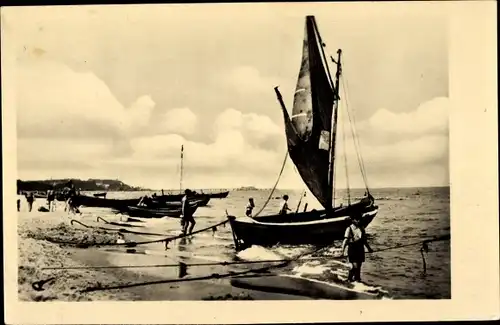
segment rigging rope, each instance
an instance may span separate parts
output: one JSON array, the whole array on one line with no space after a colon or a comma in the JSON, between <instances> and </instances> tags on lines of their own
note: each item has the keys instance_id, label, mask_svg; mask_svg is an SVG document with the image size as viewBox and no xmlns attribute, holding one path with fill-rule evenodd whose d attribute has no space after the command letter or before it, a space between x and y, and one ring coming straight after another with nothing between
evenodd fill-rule
<instances>
[{"instance_id":1,"label":"rigging rope","mask_svg":"<svg viewBox=\"0 0 500 325\"><path fill-rule=\"evenodd\" d=\"M277 179L267 199L262 207L256 214L253 218L258 217L266 207L269 202L270 201L275 190L278 184L284 170L285 165L288 158L289 153L287 149L285 156L285 157L283 161L281 169Z\"/></svg>"},{"instance_id":2,"label":"rigging rope","mask_svg":"<svg viewBox=\"0 0 500 325\"><path fill-rule=\"evenodd\" d=\"M353 141L355 146L358 162L364 183L365 183L365 188L369 194L369 189L368 182L366 174L366 171L363 158L361 154L361 149L355 128L354 113L351 120L351 116L348 105L348 87L347 82L342 75L342 80L343 90L346 100L346 109L350 124L351 128L351 132L353 137Z\"/></svg>"},{"instance_id":3,"label":"rigging rope","mask_svg":"<svg viewBox=\"0 0 500 325\"><path fill-rule=\"evenodd\" d=\"M348 200L348 205L352 204L351 203L351 200L349 182L349 177L347 159L345 133L345 125L344 127L345 122L345 118L342 113L342 117L343 119L341 124L343 137L344 160L345 165L346 179L347 192Z\"/></svg>"}]
</instances>

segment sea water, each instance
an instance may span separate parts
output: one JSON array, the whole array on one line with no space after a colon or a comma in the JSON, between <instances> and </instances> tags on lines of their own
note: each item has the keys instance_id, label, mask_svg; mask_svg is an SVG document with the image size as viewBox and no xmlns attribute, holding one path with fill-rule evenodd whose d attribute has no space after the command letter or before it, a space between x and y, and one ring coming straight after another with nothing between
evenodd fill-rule
<instances>
[{"instance_id":1,"label":"sea water","mask_svg":"<svg viewBox=\"0 0 500 325\"><path fill-rule=\"evenodd\" d=\"M449 187L443 188L406 188L376 189L370 190L380 208L377 216L366 229L371 247L376 250L407 244L450 233L450 210ZM451 297L450 264L450 241L429 243L429 252L425 254L427 270L424 276L420 245L409 246L367 255L362 268L362 280L371 288L375 287L387 292L391 299L445 299ZM162 243L144 245L145 253L141 255L120 253L120 249L108 251L110 263L121 265L132 265L166 263L174 263L180 261L229 261L237 258L245 260L267 260L293 256L311 249L311 247L285 247L281 246L270 248L254 246L236 254L234 249L230 226L228 225L202 233L189 240L180 240L170 243L167 251ZM272 197L261 215L278 212L281 195L290 195L289 206L294 209L302 196L302 192L277 190L271 194L271 190L257 190L253 191L232 191L226 199L212 199L207 207L199 207L195 214L197 223L195 230L226 220L225 213L242 217L249 197L253 197L256 204L255 212L259 210L267 199ZM327 249L321 252L325 258L314 261L301 261L288 268L275 270L285 274L306 277L332 283L334 278L346 277L348 261L329 258L335 253L335 249ZM144 232L163 233L167 235L178 235L180 228L179 219L165 217L161 219L143 219L144 222L135 224L145 227L129 229ZM82 208L82 219L93 220L100 216L112 221L127 218L106 209ZM109 192L106 198L124 198L137 197L145 194L138 192ZM176 275L160 268L140 269L158 277L170 277ZM214 269L199 267L190 269L189 273L193 276L201 276L213 273ZM127 240L146 240L160 238L152 236L133 236L125 234ZM363 196L364 190L354 190L350 192L352 200ZM244 270L257 266L250 264L236 266L232 266L232 270ZM345 202L347 195L344 190L337 194L337 202ZM223 273L229 268L220 266L215 272ZM302 198L301 210L309 198ZM337 250L341 243L337 242ZM360 288L365 284L357 284Z\"/></svg>"}]
</instances>

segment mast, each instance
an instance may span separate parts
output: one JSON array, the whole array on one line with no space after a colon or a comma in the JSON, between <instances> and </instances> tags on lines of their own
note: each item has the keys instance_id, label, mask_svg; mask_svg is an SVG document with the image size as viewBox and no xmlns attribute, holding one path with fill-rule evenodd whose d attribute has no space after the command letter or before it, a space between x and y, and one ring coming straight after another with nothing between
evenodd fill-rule
<instances>
[{"instance_id":1,"label":"mast","mask_svg":"<svg viewBox=\"0 0 500 325\"><path fill-rule=\"evenodd\" d=\"M313 20L314 24L314 28L317 35L318 36L319 46L323 58L327 76L334 93L334 113L330 128L329 150L328 193L328 197L327 208L333 208L334 202L333 196L334 194L334 164L335 154L336 134L338 115L339 85L339 81L341 72L341 55L342 51L340 48L337 52L338 56L337 63L332 57L332 61L337 64L335 84L333 82L330 71L326 56L323 49L326 45L323 41L317 25L316 20Z\"/></svg>"},{"instance_id":2,"label":"mast","mask_svg":"<svg viewBox=\"0 0 500 325\"><path fill-rule=\"evenodd\" d=\"M336 62L331 56L332 61L337 64L337 69L335 79L334 96L335 94L334 111L334 115L332 121L330 136L330 150L329 177L328 182L330 194L328 198L330 201L328 206L333 208L334 202L333 198L334 186L334 166L336 135L337 127L338 111L339 91L339 83L341 72L341 57L342 51L340 48L337 52L337 58Z\"/></svg>"},{"instance_id":3,"label":"mast","mask_svg":"<svg viewBox=\"0 0 500 325\"><path fill-rule=\"evenodd\" d=\"M181 152L180 159L181 157L180 174L180 193L182 193L182 191L183 183L182 185L183 179L183 144L181 147Z\"/></svg>"}]
</instances>

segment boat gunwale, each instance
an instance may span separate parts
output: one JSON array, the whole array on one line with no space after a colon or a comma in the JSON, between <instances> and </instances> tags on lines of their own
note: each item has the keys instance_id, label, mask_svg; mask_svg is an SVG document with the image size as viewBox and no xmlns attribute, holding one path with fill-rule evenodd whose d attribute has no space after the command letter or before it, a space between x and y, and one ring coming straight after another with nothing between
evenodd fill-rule
<instances>
[{"instance_id":1,"label":"boat gunwale","mask_svg":"<svg viewBox=\"0 0 500 325\"><path fill-rule=\"evenodd\" d=\"M340 217L323 218L325 219L318 220L298 222L286 223L262 222L258 221L253 218L249 218L253 222L247 222L236 219L232 221L242 224L250 224L270 226L296 226L311 225L329 223L344 221L348 220L351 216L338 216ZM368 216L376 215L380 209L377 207L373 210L368 212L363 213L363 217Z\"/></svg>"}]
</instances>

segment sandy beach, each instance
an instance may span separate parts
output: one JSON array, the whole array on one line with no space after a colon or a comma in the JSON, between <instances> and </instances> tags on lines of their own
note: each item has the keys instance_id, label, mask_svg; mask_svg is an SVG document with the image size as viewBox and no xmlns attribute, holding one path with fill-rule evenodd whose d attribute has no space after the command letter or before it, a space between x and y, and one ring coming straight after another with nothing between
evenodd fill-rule
<instances>
[{"instance_id":1,"label":"sandy beach","mask_svg":"<svg viewBox=\"0 0 500 325\"><path fill-rule=\"evenodd\" d=\"M112 300L253 300L311 299L306 297L239 289L231 286L228 279L219 279L178 283L140 286L131 288L88 292L81 292L82 289L101 285L105 286L164 280L166 277L158 277L144 269L131 271L125 268L93 269L92 268L43 270L47 267L67 267L112 266L113 262L108 255L91 248L76 248L72 246L51 243L50 241L63 241L89 243L106 243L117 242L118 234L95 229L70 225L70 220L80 220L90 225L97 225L83 216L64 213L64 204L59 201L56 212L39 212L38 207L46 201L38 198L31 212L27 211L25 200L21 198L22 204L21 210L18 214L18 241L19 245L18 286L19 301L79 301ZM56 278L43 285L43 291L35 291L31 283L50 278ZM175 279L177 270L170 274L166 271L164 275ZM162 290L156 290L160 285Z\"/></svg>"}]
</instances>

